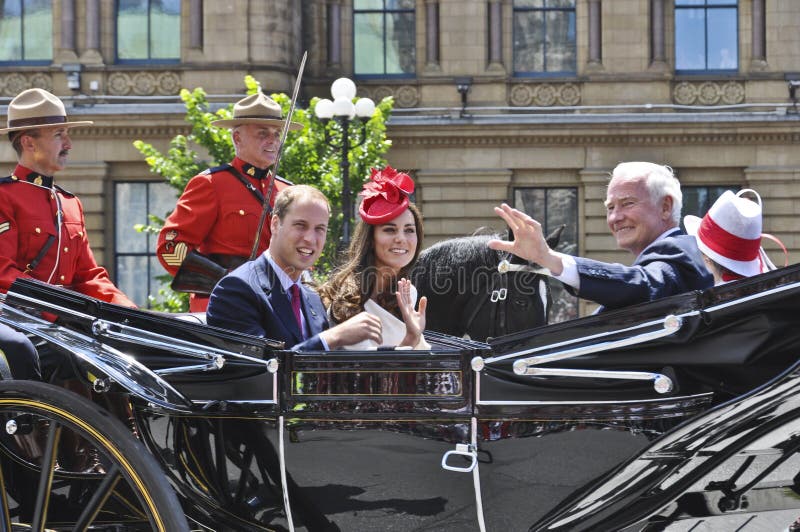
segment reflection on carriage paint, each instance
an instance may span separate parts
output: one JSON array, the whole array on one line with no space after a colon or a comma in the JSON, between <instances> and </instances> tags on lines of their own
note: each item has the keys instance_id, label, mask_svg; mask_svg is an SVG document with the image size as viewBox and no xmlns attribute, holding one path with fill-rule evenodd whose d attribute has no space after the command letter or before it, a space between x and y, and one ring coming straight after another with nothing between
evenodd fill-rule
<instances>
[{"instance_id":1,"label":"reflection on carriage paint","mask_svg":"<svg viewBox=\"0 0 800 532\"><path fill-rule=\"evenodd\" d=\"M395 396L444 397L460 395L463 378L460 371L383 371L358 369L358 371L308 371L296 372L292 377L293 388L290 393L295 396L315 396L338 395L381 397Z\"/></svg>"}]
</instances>

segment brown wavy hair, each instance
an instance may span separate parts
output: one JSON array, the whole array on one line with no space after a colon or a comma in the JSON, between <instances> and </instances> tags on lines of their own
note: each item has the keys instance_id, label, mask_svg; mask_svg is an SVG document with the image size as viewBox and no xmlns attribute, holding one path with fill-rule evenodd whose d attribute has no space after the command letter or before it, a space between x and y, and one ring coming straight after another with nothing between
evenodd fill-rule
<instances>
[{"instance_id":1,"label":"brown wavy hair","mask_svg":"<svg viewBox=\"0 0 800 532\"><path fill-rule=\"evenodd\" d=\"M328 280L320 287L319 292L325 306L330 309L330 314L335 322L340 323L363 311L364 305L376 289L377 271L375 264L374 234L376 226L368 224L359 219L356 226L353 238L345 256L345 262L332 273ZM401 318L395 296L397 279L408 278L420 254L423 238L423 226L421 213L413 203L409 203L408 208L413 217L417 236L417 245L412 259L391 282L390 291L376 294L375 298L379 305L399 318Z\"/></svg>"}]
</instances>

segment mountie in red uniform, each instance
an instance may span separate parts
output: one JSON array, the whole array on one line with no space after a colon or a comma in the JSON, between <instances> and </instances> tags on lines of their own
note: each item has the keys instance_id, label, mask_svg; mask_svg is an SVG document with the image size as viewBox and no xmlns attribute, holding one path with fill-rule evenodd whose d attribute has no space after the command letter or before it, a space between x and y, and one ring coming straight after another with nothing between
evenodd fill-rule
<instances>
[{"instance_id":1,"label":"mountie in red uniform","mask_svg":"<svg viewBox=\"0 0 800 532\"><path fill-rule=\"evenodd\" d=\"M174 276L188 253L193 250L209 257L226 268L231 269L249 258L251 252L268 187L269 178L266 170L257 168L236 157L231 163L207 170L192 178L188 183L173 212L167 219L159 235L157 247L158 258L167 271ZM204 312L208 304L207 296L190 294L190 311L195 312ZM268 248L271 236L268 219L262 229L258 250L259 254ZM276 176L271 201L273 205L276 194L293 183Z\"/></svg>"},{"instance_id":2,"label":"mountie in red uniform","mask_svg":"<svg viewBox=\"0 0 800 532\"><path fill-rule=\"evenodd\" d=\"M14 280L19 277L32 278L67 288L104 301L126 306L136 306L111 281L106 270L97 264L89 245L81 202L72 194L54 185L52 177L41 175L18 164L12 176L0 178L0 291L7 292Z\"/></svg>"}]
</instances>

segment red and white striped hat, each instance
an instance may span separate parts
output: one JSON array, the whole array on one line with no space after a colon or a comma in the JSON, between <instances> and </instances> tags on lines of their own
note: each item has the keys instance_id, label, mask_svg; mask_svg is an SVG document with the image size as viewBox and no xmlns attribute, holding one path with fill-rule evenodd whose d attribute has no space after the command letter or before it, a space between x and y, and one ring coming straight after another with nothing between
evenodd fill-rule
<instances>
[{"instance_id":1,"label":"red and white striped hat","mask_svg":"<svg viewBox=\"0 0 800 532\"><path fill-rule=\"evenodd\" d=\"M760 196L752 189L743 189L735 194L729 190L724 192L716 201L702 219L691 215L684 216L684 224L688 234L695 236L699 250L720 265L734 273L748 277L767 271L769 268L760 257L762 230L762 209ZM745 192L755 196L757 203L741 196Z\"/></svg>"}]
</instances>

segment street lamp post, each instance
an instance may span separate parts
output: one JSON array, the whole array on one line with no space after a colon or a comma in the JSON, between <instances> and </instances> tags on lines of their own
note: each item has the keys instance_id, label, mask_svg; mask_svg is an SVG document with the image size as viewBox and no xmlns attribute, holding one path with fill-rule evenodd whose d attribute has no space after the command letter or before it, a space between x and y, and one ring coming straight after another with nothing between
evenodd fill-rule
<instances>
[{"instance_id":1,"label":"street lamp post","mask_svg":"<svg viewBox=\"0 0 800 532\"><path fill-rule=\"evenodd\" d=\"M353 205L349 174L349 151L365 142L366 138L366 121L373 115L375 108L374 102L369 98L361 98L353 103L356 93L356 87L354 82L347 78L338 78L331 86L331 93L333 100L322 99L317 102L314 112L317 117L326 124L330 119L334 119L340 126L341 134L338 144L331 138L327 126L325 130L326 140L332 147L341 149L340 167L342 183L342 208L343 218L341 243L345 248L349 245L353 215ZM350 126L354 124L356 118L355 126L360 124L360 131L351 137Z\"/></svg>"}]
</instances>

